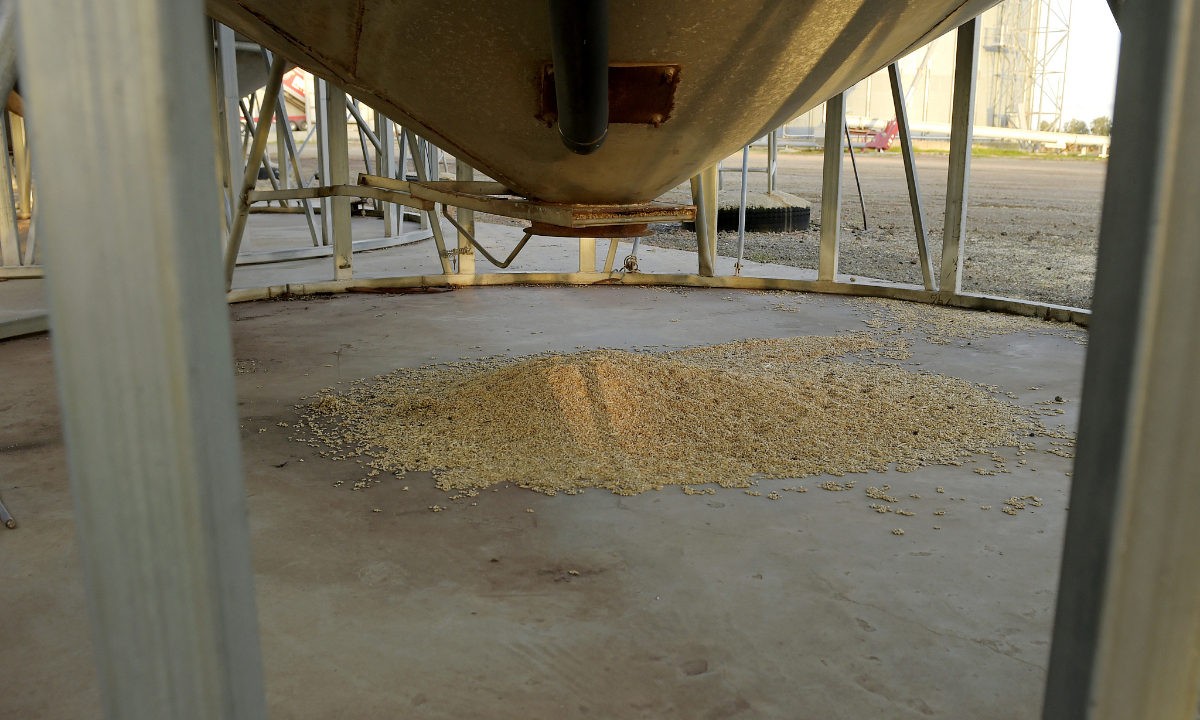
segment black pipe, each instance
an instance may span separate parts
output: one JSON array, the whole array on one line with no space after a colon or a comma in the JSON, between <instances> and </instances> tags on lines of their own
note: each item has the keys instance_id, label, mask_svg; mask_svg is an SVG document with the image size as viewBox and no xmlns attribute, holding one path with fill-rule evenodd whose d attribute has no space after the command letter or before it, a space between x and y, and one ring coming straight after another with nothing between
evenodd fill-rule
<instances>
[{"instance_id":1,"label":"black pipe","mask_svg":"<svg viewBox=\"0 0 1200 720\"><path fill-rule=\"evenodd\" d=\"M557 106L559 131L563 142L572 152L583 155L592 153L604 143L608 128L609 0L550 0L553 69Z\"/></svg>"}]
</instances>

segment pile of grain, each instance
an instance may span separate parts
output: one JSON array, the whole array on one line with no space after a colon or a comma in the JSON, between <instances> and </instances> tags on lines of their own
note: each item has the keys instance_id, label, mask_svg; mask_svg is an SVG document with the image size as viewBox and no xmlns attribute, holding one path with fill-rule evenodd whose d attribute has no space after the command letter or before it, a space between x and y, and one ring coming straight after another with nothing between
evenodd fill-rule
<instances>
[{"instance_id":1,"label":"pile of grain","mask_svg":"<svg viewBox=\"0 0 1200 720\"><path fill-rule=\"evenodd\" d=\"M836 336L747 341L662 353L639 353L609 350L453 363L401 370L359 383L347 392L323 391L308 407L304 420L313 438L331 447L334 458L369 457L367 465L386 472L435 471L438 488L470 496L494 483L511 483L549 494L598 486L626 496L672 484L716 483L726 487L749 487L753 476L791 477L887 470L890 464L905 472L927 464L960 464L962 456L1000 446L1018 446L1041 427L1026 409L995 398L984 389L966 381L867 362L866 358L886 345L871 333L849 333Z\"/></svg>"}]
</instances>

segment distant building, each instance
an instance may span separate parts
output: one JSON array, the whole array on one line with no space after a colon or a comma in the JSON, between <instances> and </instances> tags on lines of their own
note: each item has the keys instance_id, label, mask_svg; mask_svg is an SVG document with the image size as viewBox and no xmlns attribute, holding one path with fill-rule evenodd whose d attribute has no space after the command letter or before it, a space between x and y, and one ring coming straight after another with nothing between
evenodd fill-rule
<instances>
[{"instance_id":1,"label":"distant building","mask_svg":"<svg viewBox=\"0 0 1200 720\"><path fill-rule=\"evenodd\" d=\"M980 16L981 39L975 114L975 125L1026 130L1058 130L1065 119L1062 114L1071 7L1071 0L1006 0ZM955 33L949 33L900 60L901 77L908 99L908 116L913 123L950 123L955 57ZM894 106L886 67L847 90L846 109L850 128L877 127L894 117ZM785 139L819 140L824 130L824 104L789 121L784 132ZM916 133L918 137L939 140L937 132Z\"/></svg>"}]
</instances>

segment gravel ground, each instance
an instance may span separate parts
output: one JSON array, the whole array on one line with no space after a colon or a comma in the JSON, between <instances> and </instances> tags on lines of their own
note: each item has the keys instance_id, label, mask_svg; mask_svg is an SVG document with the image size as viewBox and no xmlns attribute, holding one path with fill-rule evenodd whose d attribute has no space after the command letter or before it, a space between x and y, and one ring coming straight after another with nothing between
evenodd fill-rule
<instances>
[{"instance_id":1,"label":"gravel ground","mask_svg":"<svg viewBox=\"0 0 1200 720\"><path fill-rule=\"evenodd\" d=\"M1091 306L1097 235L1106 163L1099 160L1021 157L975 157L972 164L963 283L963 290L1086 308ZM858 155L858 162L870 229L864 230L851 167L845 165L840 272L908 283L921 283L902 161L896 153ZM779 188L811 201L813 223L809 231L777 234L747 233L745 255L750 260L816 268L819 242L821 155L809 152L780 153ZM924 153L916 158L936 274L942 233L947 157ZM695 249L694 233L665 228L646 242L665 247ZM717 252L730 257L737 255L737 233L720 233ZM690 203L686 184L665 194L663 201ZM738 193L739 179L737 173L724 173L725 193ZM750 189L765 190L765 173L750 174ZM765 153L751 154L751 167L765 167ZM732 157L726 167L741 165Z\"/></svg>"}]
</instances>

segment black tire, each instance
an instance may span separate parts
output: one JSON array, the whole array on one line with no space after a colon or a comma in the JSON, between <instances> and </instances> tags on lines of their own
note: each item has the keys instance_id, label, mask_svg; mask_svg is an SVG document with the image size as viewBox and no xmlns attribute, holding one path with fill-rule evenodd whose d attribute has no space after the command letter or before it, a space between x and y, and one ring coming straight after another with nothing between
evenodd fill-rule
<instances>
[{"instance_id":1,"label":"black tire","mask_svg":"<svg viewBox=\"0 0 1200 720\"><path fill-rule=\"evenodd\" d=\"M746 212L746 221L745 228L747 232L784 232L803 231L809 229L811 212L810 207L794 206L786 207L747 207ZM738 220L739 212L737 208L723 208L718 211L717 218L718 232L736 232L738 228ZM687 222L681 223L682 229L694 232L696 223Z\"/></svg>"}]
</instances>

